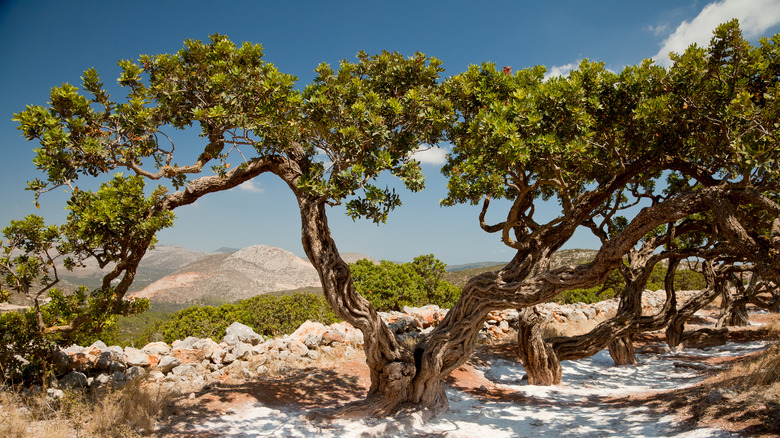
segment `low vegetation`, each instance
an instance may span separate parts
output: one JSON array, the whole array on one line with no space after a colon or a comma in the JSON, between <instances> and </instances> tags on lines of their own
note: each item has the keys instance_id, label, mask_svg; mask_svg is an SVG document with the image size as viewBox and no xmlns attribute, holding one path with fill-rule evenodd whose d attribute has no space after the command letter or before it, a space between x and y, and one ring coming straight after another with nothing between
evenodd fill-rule
<instances>
[{"instance_id":1,"label":"low vegetation","mask_svg":"<svg viewBox=\"0 0 780 438\"><path fill-rule=\"evenodd\" d=\"M89 436L94 437L136 437L148 434L154 430L157 422L166 414L167 407L174 398L173 392L142 384L142 380L136 380L122 388L96 392L87 392L66 390L61 393L61 398L55 399L47 396L45 391L26 395L7 389L0 390L0 429L6 437L13 438Z\"/></svg>"},{"instance_id":2,"label":"low vegetation","mask_svg":"<svg viewBox=\"0 0 780 438\"><path fill-rule=\"evenodd\" d=\"M181 310L146 331L137 341L139 345L158 340L163 340L168 343L191 336L220 340L224 337L226 328L233 322L239 322L252 328L256 332L265 336L275 336L287 333L291 333L307 320L317 321L327 325L339 321L324 298L310 293L295 293L281 296L261 295L232 304L225 304L218 306L192 306Z\"/></svg>"},{"instance_id":3,"label":"low vegetation","mask_svg":"<svg viewBox=\"0 0 780 438\"><path fill-rule=\"evenodd\" d=\"M422 255L417 257L410 263L395 263L383 260L377 265L365 259L352 263L350 267L356 291L370 301L377 311L401 310L405 306L417 307L429 304L434 304L442 308L450 308L459 297L460 289L449 282L445 280L446 270L446 265L432 255Z\"/></svg>"}]
</instances>

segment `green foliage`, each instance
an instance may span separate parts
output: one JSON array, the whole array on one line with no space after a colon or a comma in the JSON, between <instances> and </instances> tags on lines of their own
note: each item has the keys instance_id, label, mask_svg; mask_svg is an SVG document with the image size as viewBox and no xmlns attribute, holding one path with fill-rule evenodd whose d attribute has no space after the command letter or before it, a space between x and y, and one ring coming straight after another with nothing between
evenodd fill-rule
<instances>
[{"instance_id":1,"label":"green foliage","mask_svg":"<svg viewBox=\"0 0 780 438\"><path fill-rule=\"evenodd\" d=\"M557 295L554 299L554 301L560 304L572 304L579 303L590 304L595 303L615 297L615 290L611 288L604 289L600 286L591 288L585 289L571 289Z\"/></svg>"},{"instance_id":2,"label":"green foliage","mask_svg":"<svg viewBox=\"0 0 780 438\"><path fill-rule=\"evenodd\" d=\"M155 232L173 225L174 214L170 211L161 209L157 206L165 192L165 188L159 187L147 198L144 193L144 179L139 176L126 177L120 173L115 175L109 182L102 184L97 192L75 190L68 202L67 208L69 213L64 229L69 242L69 250L84 257L93 256L101 265L122 260L128 258L132 242L149 240L153 246ZM95 254L94 248L100 248L100 254Z\"/></svg>"},{"instance_id":3,"label":"green foliage","mask_svg":"<svg viewBox=\"0 0 780 438\"><path fill-rule=\"evenodd\" d=\"M703 273L694 270L686 269L678 269L675 274L674 285L675 290L702 290L706 288L706 280Z\"/></svg>"},{"instance_id":4,"label":"green foliage","mask_svg":"<svg viewBox=\"0 0 780 438\"><path fill-rule=\"evenodd\" d=\"M400 197L392 190L377 186L376 179L386 171L399 178L413 192L423 188L423 175L418 162L411 157L420 147L437 143L451 117L449 102L437 91L441 62L418 53L408 58L397 53L359 54L356 62L343 61L336 70L324 64L317 68L318 77L308 87L296 87L295 76L284 74L264 60L261 45L246 43L238 46L223 35L214 34L207 42L187 40L179 52L118 61L121 72L117 82L126 90L126 97L113 101L94 68L85 71L79 87L67 83L52 89L48 105L28 107L13 117L25 138L38 143L33 162L46 178L27 182L36 197L58 186L71 188L68 222L62 229L68 251L76 257L71 267L92 256L103 269L113 263L116 267L103 278L101 286L83 298L79 313L58 307L58 314L76 318L65 325L67 331L105 326L110 316L139 313L149 303L124 299L141 258L154 243L156 232L173 224L172 210L215 191L227 190L268 171L287 181L296 196L318 206L343 204L352 218L365 217L376 222L385 222L388 212L400 204ZM188 321L202 321L201 334L217 334L223 330L218 321L225 318L257 318L257 314L220 306L212 310L193 310L180 316L186 327L170 327L171 336L195 329ZM201 149L175 147L171 130L197 129L202 139ZM111 177L96 193L79 190L76 184L84 177ZM263 330L285 330L290 323L283 318L303 316L291 308ZM143 179L163 181L145 197ZM195 184L188 177L212 170ZM167 194L166 184L181 191ZM268 306L289 306L282 301ZM62 303L74 304L61 296Z\"/></svg>"},{"instance_id":5,"label":"green foliage","mask_svg":"<svg viewBox=\"0 0 780 438\"><path fill-rule=\"evenodd\" d=\"M22 220L15 220L2 230L5 239L0 242L0 288L5 298L11 290L24 294L33 299L44 293L58 281L54 263L61 255L61 232L59 227L52 225L46 226L43 219L35 215L30 215Z\"/></svg>"},{"instance_id":6,"label":"green foliage","mask_svg":"<svg viewBox=\"0 0 780 438\"><path fill-rule=\"evenodd\" d=\"M115 315L109 313L95 312L92 318L86 319L74 330L63 330L62 327L76 320L83 319L83 315L94 312L96 301L83 286L68 296L54 287L48 293L49 302L40 306L40 321L46 329L42 331L39 324L39 314L34 307L18 312L11 312L0 314L0 339L4 347L0 353L0 378L25 382L38 381L50 372L51 356L56 346L65 347L73 344L88 345L101 338L104 333L112 333L116 331ZM144 301L134 304L138 311L144 311L148 302Z\"/></svg>"},{"instance_id":7,"label":"green foliage","mask_svg":"<svg viewBox=\"0 0 780 438\"><path fill-rule=\"evenodd\" d=\"M38 381L51 372L50 359L56 345L54 341L48 337L39 335L38 322L34 311L28 310L24 312L11 312L0 314L0 341L3 348L0 348L0 379L12 382L28 381Z\"/></svg>"},{"instance_id":8,"label":"green foliage","mask_svg":"<svg viewBox=\"0 0 780 438\"><path fill-rule=\"evenodd\" d=\"M708 47L693 46L671 59L675 62L668 70L649 61L613 74L601 64L584 61L566 77L544 78L544 68L538 67L512 72L487 64L470 67L466 72L450 77L442 87L459 116L447 133L454 146L443 172L449 179L444 205L486 202L499 197L513 203L497 225L483 227L491 232L501 232L502 243L518 250L562 245L581 224L597 229L600 238L614 242L627 237L633 242L657 234L659 226L683 218L662 218L636 236L632 232L640 224L621 217L628 209L643 203L652 211L662 210L663 202L690 198L704 188L726 187L741 191L740 196L721 190L717 195L738 206L735 215L745 227L766 236L768 225L777 214L769 199L776 199L780 170L776 131L780 123L780 99L778 51L780 35L762 41L754 48L742 36L737 20L718 26ZM555 199L561 209L544 221L538 213L539 200ZM692 215L717 207L689 204L688 213ZM766 262L777 257L768 250L759 256ZM744 253L741 257L756 258L756 254Z\"/></svg>"},{"instance_id":9,"label":"green foliage","mask_svg":"<svg viewBox=\"0 0 780 438\"><path fill-rule=\"evenodd\" d=\"M364 259L349 265L356 290L370 301L378 311L400 310L405 306L420 306L428 304L435 304L443 308L450 308L458 298L460 290L443 279L446 273L446 265L431 255L423 255L415 258L413 262L399 264L382 260L378 266L369 261Z\"/></svg>"},{"instance_id":10,"label":"green foliage","mask_svg":"<svg viewBox=\"0 0 780 438\"><path fill-rule=\"evenodd\" d=\"M400 179L409 190L418 191L424 187L424 177L418 162L410 157L422 144L434 144L441 140L441 134L451 119L450 103L438 92L438 78L443 69L439 60L417 53L408 59L397 52L383 52L374 56L360 51L357 62L341 61L338 71L323 63L315 70L318 74L313 83L306 87L302 95L304 101L301 128L312 141L305 142L309 154L317 153L314 147L320 148L328 157L327 162L317 161L303 178L302 185L316 193L326 194L332 201L341 202L360 190L362 194L345 202L348 213L352 218L365 217L377 222L384 222L389 212L400 204L400 197L392 190L377 186L373 182L380 173L386 170Z\"/></svg>"},{"instance_id":11,"label":"green foliage","mask_svg":"<svg viewBox=\"0 0 780 438\"><path fill-rule=\"evenodd\" d=\"M162 335L163 340L170 343L177 339L183 339L189 336L204 338L209 337L221 341L227 327L235 321L248 325L250 319L248 314L236 304L227 304L216 307L208 306L192 306L175 313L167 320L156 327L154 331Z\"/></svg>"},{"instance_id":12,"label":"green foliage","mask_svg":"<svg viewBox=\"0 0 780 438\"><path fill-rule=\"evenodd\" d=\"M291 333L307 320L317 321L327 325L336 322L337 318L323 297L308 293L296 293L282 296L259 295L233 304L225 304L218 306L193 306L180 310L148 330L137 341L139 345L154 341L159 337L168 343L191 336L202 338L209 337L219 341L224 337L226 328L234 322L239 322L252 328L256 332L265 336L274 336Z\"/></svg>"},{"instance_id":13,"label":"green foliage","mask_svg":"<svg viewBox=\"0 0 780 438\"><path fill-rule=\"evenodd\" d=\"M104 280L104 285L91 291L83 286L67 296L54 286L59 282L57 260L62 258L65 269L74 269L88 257L94 257L102 268L111 262L118 262L129 257L128 245L136 239L152 239L157 229L170 225L172 218L171 212L155 213L153 208L155 195L148 199L143 194L143 179L117 177L95 193L75 190L69 204L69 223L62 227L46 226L42 218L32 215L22 220L14 221L2 231L6 238L0 244L0 287L6 291L11 290L26 296L32 306L19 317L15 313L2 316L5 329L3 346L9 349L0 359L3 376L13 380L40 379L46 370L42 369L55 345L89 344L96 340L102 331L116 332L115 316L142 312L149 307L148 300L122 299L110 281L119 274Z\"/></svg>"},{"instance_id":14,"label":"green foliage","mask_svg":"<svg viewBox=\"0 0 780 438\"><path fill-rule=\"evenodd\" d=\"M623 278L617 270L612 272L606 281L601 285L586 289L571 289L557 295L553 301L563 304L583 303L590 304L613 298L621 292L625 286ZM686 290L700 290L706 287L705 277L702 273L692 270L678 268L675 274L674 287L675 291ZM646 290L663 290L665 277L667 270L666 266L656 263L645 287Z\"/></svg>"},{"instance_id":15,"label":"green foliage","mask_svg":"<svg viewBox=\"0 0 780 438\"><path fill-rule=\"evenodd\" d=\"M99 338L108 345L118 345L123 347L131 345L145 333L153 331L153 327L165 321L174 313L188 306L181 305L181 304L150 302L150 306L148 310L142 313L116 317L116 330L108 332L104 329Z\"/></svg>"},{"instance_id":16,"label":"green foliage","mask_svg":"<svg viewBox=\"0 0 780 438\"><path fill-rule=\"evenodd\" d=\"M324 297L309 293L295 293L291 295L274 296L266 295L259 295L239 302L239 306L246 308L250 318L249 326L254 328L256 332L265 336L275 336L294 332L301 324L307 320L317 321L327 325L340 321L327 302Z\"/></svg>"}]
</instances>

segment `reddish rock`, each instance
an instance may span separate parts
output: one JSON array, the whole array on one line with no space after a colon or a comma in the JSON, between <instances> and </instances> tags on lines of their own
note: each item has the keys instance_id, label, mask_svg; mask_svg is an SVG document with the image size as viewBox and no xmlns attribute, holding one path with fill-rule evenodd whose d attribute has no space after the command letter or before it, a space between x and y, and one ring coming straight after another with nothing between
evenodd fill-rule
<instances>
[{"instance_id":1,"label":"reddish rock","mask_svg":"<svg viewBox=\"0 0 780 438\"><path fill-rule=\"evenodd\" d=\"M423 329L437 325L441 321L442 317L437 306L426 306L419 308L410 309L410 315L414 317Z\"/></svg>"},{"instance_id":2,"label":"reddish rock","mask_svg":"<svg viewBox=\"0 0 780 438\"><path fill-rule=\"evenodd\" d=\"M333 343L345 343L345 335L338 330L334 329L330 329L325 333L323 334L322 339L322 344L329 345Z\"/></svg>"},{"instance_id":3,"label":"reddish rock","mask_svg":"<svg viewBox=\"0 0 780 438\"><path fill-rule=\"evenodd\" d=\"M299 341L306 345L308 347L318 346L322 339L324 334L328 331L327 327L320 323L310 321L306 321L293 333L290 336L291 339Z\"/></svg>"},{"instance_id":4,"label":"reddish rock","mask_svg":"<svg viewBox=\"0 0 780 438\"><path fill-rule=\"evenodd\" d=\"M128 367L139 366L143 367L147 367L151 365L151 363L149 355L142 351L131 347L125 347L124 352L126 364Z\"/></svg>"},{"instance_id":5,"label":"reddish rock","mask_svg":"<svg viewBox=\"0 0 780 438\"><path fill-rule=\"evenodd\" d=\"M309 353L309 349L303 342L296 340L291 340L288 346L289 353L293 355L301 357L305 356Z\"/></svg>"},{"instance_id":6,"label":"reddish rock","mask_svg":"<svg viewBox=\"0 0 780 438\"><path fill-rule=\"evenodd\" d=\"M173 356L179 360L183 364L194 364L202 362L205 357L205 351L197 349L181 348L176 348L172 350Z\"/></svg>"}]
</instances>

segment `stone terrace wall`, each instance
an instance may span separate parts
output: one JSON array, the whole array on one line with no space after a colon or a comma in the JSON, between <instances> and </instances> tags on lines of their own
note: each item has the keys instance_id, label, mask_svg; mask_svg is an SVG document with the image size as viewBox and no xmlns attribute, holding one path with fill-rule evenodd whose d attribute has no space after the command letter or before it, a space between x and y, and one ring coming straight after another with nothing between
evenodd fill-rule
<instances>
[{"instance_id":1,"label":"stone terrace wall","mask_svg":"<svg viewBox=\"0 0 780 438\"><path fill-rule=\"evenodd\" d=\"M175 341L170 345L163 342L153 342L139 349L130 347L107 346L99 341L87 347L74 345L56 352L54 367L60 377L58 385L81 388L94 388L123 385L136 378L144 376L150 380L165 384L176 385L187 384L197 386L219 381L228 373L248 378L268 371L267 364L273 361L305 363L316 361L322 353L328 353L339 346L357 348L363 345L363 333L345 322L326 325L308 321L292 334L274 338L265 339L250 328L237 322L228 327L225 336L219 343L209 338L201 339L193 337ZM611 299L593 304L560 305L555 303L539 304L537 308L550 324L563 324L589 322L594 325L616 314L618 299ZM431 305L418 308L405 307L402 311L379 314L402 339L414 339L432 330L447 315L447 310ZM517 309L490 312L479 336L484 339L497 338L508 333L518 320ZM643 297L643 313L650 314L659 310L665 299L664 291L646 291ZM678 291L678 300L682 303L699 291ZM49 388L53 397L61 396L62 392L55 388Z\"/></svg>"}]
</instances>

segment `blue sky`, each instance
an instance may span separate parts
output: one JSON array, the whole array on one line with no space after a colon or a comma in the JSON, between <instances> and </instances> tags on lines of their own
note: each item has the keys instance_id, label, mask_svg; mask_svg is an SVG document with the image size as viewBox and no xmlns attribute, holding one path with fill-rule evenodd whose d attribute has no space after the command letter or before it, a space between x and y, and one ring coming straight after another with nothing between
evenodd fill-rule
<instances>
[{"instance_id":1,"label":"blue sky","mask_svg":"<svg viewBox=\"0 0 780 438\"><path fill-rule=\"evenodd\" d=\"M67 194L59 190L42 196L40 211L34 207L32 192L25 191L26 181L41 176L32 163L34 143L25 141L10 118L29 104L45 105L51 87L67 82L78 85L82 71L94 66L111 91L121 95L114 82L118 74L117 59L134 59L141 54L171 53L180 49L186 38L206 40L211 33L223 33L236 42L249 41L264 45L265 60L298 77L301 89L314 78L314 69L321 61L336 65L342 59L354 59L356 52L398 51L411 56L416 50L443 60L447 76L461 72L469 65L489 61L518 69L540 64L561 75L584 58L601 61L614 72L650 57L665 65L668 50L680 51L693 42L707 43L716 24L739 17L746 36L753 40L780 32L780 0L652 1L420 1L353 2L349 1L224 1L181 1L123 1L0 1L0 85L2 92L0 99L0 227L29 214L40 214L53 224L64 222ZM402 193L403 205L391 214L388 223L380 226L364 221L352 222L337 206L329 213L329 222L341 252L359 252L381 259L408 261L417 255L432 253L449 264L510 260L512 253L495 236L484 233L477 224L478 206L438 207L446 192L446 181L438 172L443 152L435 150L422 158L428 188L419 194ZM289 189L269 175L228 192L204 197L195 205L178 209L175 227L160 234L160 242L207 252L224 246L240 248L255 244L275 245L301 255L299 210ZM593 248L597 243L585 233L578 233L564 248ZM543 208L542 215L554 216L557 212L554 203ZM184 137L177 148L184 148L193 137Z\"/></svg>"}]
</instances>

